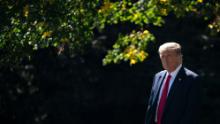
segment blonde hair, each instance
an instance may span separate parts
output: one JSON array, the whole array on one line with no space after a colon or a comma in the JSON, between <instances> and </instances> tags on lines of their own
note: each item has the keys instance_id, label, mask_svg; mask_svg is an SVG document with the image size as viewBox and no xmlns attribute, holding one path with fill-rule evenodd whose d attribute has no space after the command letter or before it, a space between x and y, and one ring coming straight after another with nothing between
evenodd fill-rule
<instances>
[{"instance_id":1,"label":"blonde hair","mask_svg":"<svg viewBox=\"0 0 220 124\"><path fill-rule=\"evenodd\" d=\"M182 55L181 49L181 45L179 43L173 42L167 42L161 45L160 46L158 50L159 53L163 53L165 51L173 51L177 53L178 55Z\"/></svg>"}]
</instances>

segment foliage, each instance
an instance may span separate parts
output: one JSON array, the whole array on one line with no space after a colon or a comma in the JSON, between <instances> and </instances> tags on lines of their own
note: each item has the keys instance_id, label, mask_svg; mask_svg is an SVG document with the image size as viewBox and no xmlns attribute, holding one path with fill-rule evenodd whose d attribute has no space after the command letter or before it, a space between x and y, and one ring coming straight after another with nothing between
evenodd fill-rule
<instances>
[{"instance_id":1,"label":"foliage","mask_svg":"<svg viewBox=\"0 0 220 124\"><path fill-rule=\"evenodd\" d=\"M16 64L20 62L22 58L27 57L25 58L31 59L33 51L38 49L47 47L52 46L57 46L63 43L68 44L72 53L83 52L81 49L91 41L93 34L93 30L95 18L94 17L96 13L95 9L97 5L97 0L33 0L20 0L18 1L8 0L6 1L0 1L0 7L1 11L0 15L4 18L1 18L0 48L3 50L4 55L1 56L0 63L3 64L9 63Z\"/></svg>"},{"instance_id":2,"label":"foliage","mask_svg":"<svg viewBox=\"0 0 220 124\"><path fill-rule=\"evenodd\" d=\"M211 29L211 33L214 34L214 35L219 33L220 31L220 13L219 15L220 11L220 3L218 2L213 2L215 3L210 4L212 3L207 3L206 5L208 9L213 10L212 13L213 13L213 17L212 22L207 26Z\"/></svg>"},{"instance_id":3,"label":"foliage","mask_svg":"<svg viewBox=\"0 0 220 124\"><path fill-rule=\"evenodd\" d=\"M104 28L106 24L111 25L123 22L129 22L139 26L139 30L150 30L150 27L157 26L162 27L165 22L164 18L172 14L176 15L178 18L187 16L188 15L192 15L202 17L206 20L214 20L209 26L212 30L210 30L214 33L219 33L220 29L219 12L220 11L219 7L220 3L218 2L212 2L200 0L195 0L191 1L185 0L141 0L137 1L127 0L123 0L116 2L112 2L109 0L104 0L102 7L98 11L100 23L100 28ZM147 55L147 44L152 41L155 40L154 35L149 32L144 37L140 37L138 33L136 34L137 39L127 38L127 35L118 39L113 46L113 49L108 51L108 53L103 62L104 65L108 64L112 62L117 64L121 60L130 60L130 65L134 64L140 60L140 52L133 52L132 57L128 57L125 55L127 50L120 50L125 48L119 44L131 42L139 42L144 44L144 45L132 47L132 51L140 51L140 48L144 55ZM127 49L131 47L128 43ZM130 35L131 36L135 34L132 32ZM148 57L145 56L144 59Z\"/></svg>"},{"instance_id":4,"label":"foliage","mask_svg":"<svg viewBox=\"0 0 220 124\"><path fill-rule=\"evenodd\" d=\"M103 61L104 65L108 64L112 62L117 63L123 60L125 61L130 60L130 65L134 64L138 62L142 62L148 57L148 53L145 52L145 50L147 46L148 41L152 41L154 40L154 36L147 30L146 30L142 32L137 32L133 31L130 35L124 36L120 36L119 38L113 46L113 50L108 51L108 53Z\"/></svg>"},{"instance_id":5,"label":"foliage","mask_svg":"<svg viewBox=\"0 0 220 124\"><path fill-rule=\"evenodd\" d=\"M89 45L92 40L94 39L93 34L96 27L100 31L109 25L119 24L125 22L133 24L137 26L136 31L131 32L127 32L127 34L121 34L113 46L112 50L108 51L106 56L103 60L103 64L116 63L129 60L131 65L142 61L147 58L147 44L155 40L154 36L150 31L150 27L155 26L163 26L166 17L172 14L176 15L178 17L184 17L188 15L193 15L201 17L211 23L207 26L211 29L211 34L218 34L220 31L220 8L220 3L217 1L193 0L192 1L184 0L122 0L118 1L104 0L20 0L16 1L10 0L0 0L0 14L1 18L0 23L0 66L4 66L5 64L13 66L19 64L23 58L32 59L32 52L38 49L52 46L56 47L62 44L68 44L71 56L85 52L85 46ZM132 52L132 56L127 56L129 49L136 52Z\"/></svg>"}]
</instances>

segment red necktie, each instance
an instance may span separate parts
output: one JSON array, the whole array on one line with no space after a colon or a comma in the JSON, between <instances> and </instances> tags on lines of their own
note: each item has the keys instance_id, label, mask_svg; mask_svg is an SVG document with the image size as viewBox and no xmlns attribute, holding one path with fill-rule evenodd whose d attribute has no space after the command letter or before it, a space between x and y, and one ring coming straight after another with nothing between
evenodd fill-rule
<instances>
[{"instance_id":1,"label":"red necktie","mask_svg":"<svg viewBox=\"0 0 220 124\"><path fill-rule=\"evenodd\" d=\"M161 124L161 120L163 112L164 107L166 102L167 95L169 87L169 84L171 77L170 73L169 75L168 75L163 88L161 96L158 107L157 112L157 124Z\"/></svg>"}]
</instances>

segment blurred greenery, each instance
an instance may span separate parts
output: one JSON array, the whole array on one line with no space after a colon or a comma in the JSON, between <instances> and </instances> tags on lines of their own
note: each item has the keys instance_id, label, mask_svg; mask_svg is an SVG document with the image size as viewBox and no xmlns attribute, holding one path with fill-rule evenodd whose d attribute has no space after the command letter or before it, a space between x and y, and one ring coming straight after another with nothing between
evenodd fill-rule
<instances>
[{"instance_id":1,"label":"blurred greenery","mask_svg":"<svg viewBox=\"0 0 220 124\"><path fill-rule=\"evenodd\" d=\"M142 0L136 1L128 0L124 0L113 2L110 0L104 0L102 7L98 11L98 15L100 22L100 28L104 28L106 24L110 25L125 22L129 22L138 25L137 31L138 30L144 31L143 30L147 31L153 26L163 26L166 17L172 14L179 18L183 18L183 17L188 15L192 15L203 18L207 20L208 19L214 21L209 24L209 28L211 29L213 34L215 33L219 33L219 16L220 10L219 6L220 6L219 2L215 1L192 0L194 1L182 0L177 1L175 0ZM105 57L103 63L105 65L111 63L116 63L121 62L118 60L123 60L125 61L130 60L130 65L135 64L138 62L142 62L139 58L139 52L134 53L132 57L122 56L128 51L119 50L121 47L118 42L123 42L126 44L130 39L130 42L143 42L143 44L135 47L131 50L140 51L141 48L145 55L144 59L147 58L147 51L146 47L148 43L155 40L154 35L155 34L149 33L143 36L138 36L139 34L135 34L131 32L130 36L136 35L138 38L138 40L134 38L126 38L127 36L124 36L125 38L120 38L115 42L112 49L114 50L110 50ZM118 46L117 48L113 47Z\"/></svg>"},{"instance_id":2,"label":"blurred greenery","mask_svg":"<svg viewBox=\"0 0 220 124\"><path fill-rule=\"evenodd\" d=\"M220 5L218 1L214 1L192 0L194 1L181 0L177 1L173 0L123 0L119 1L101 0L31 0L33 1L25 0L14 1L12 0L1 0L0 4L1 14L0 47L3 53L0 59L0 66L8 65L13 66L19 65L23 58L32 59L34 51L38 49L53 46L57 47L61 44L68 44L70 56L82 55L85 51L88 45L91 45L91 41L94 40L94 30L98 29L100 33L106 26L111 25L119 24L126 22L136 25L135 31L127 32L127 34L123 34L119 33L120 36L113 46L109 51L103 60L103 64L118 63L122 61L128 61L129 59L131 65L142 61L147 58L147 49L146 47L148 43L155 40L154 36L149 29L153 26L162 26L166 23L164 19L170 15L173 14L182 19L184 16L191 15L203 18L209 22L207 25L211 30L210 32L214 35L220 31L219 17ZM124 56L129 49L123 50L127 47L131 47L132 44L133 46L132 50L139 51L133 54L133 57ZM146 31L150 32L140 36L140 33L133 33L136 32L146 32ZM139 38L127 38L127 35L134 36ZM140 58L140 51L144 57ZM139 43L139 45L133 45Z\"/></svg>"},{"instance_id":3,"label":"blurred greenery","mask_svg":"<svg viewBox=\"0 0 220 124\"><path fill-rule=\"evenodd\" d=\"M13 65L18 65L22 58L32 59L32 55L33 51L40 48L44 48L52 46L57 46L63 43L69 44L71 55L73 55L84 51L83 48L91 41L93 34L93 30L96 13L96 9L98 4L98 0L88 0L84 1L80 0L21 0L17 1L11 0L1 0L0 5L1 13L1 22L0 47L5 54L1 56L0 63L2 65L8 64Z\"/></svg>"}]
</instances>

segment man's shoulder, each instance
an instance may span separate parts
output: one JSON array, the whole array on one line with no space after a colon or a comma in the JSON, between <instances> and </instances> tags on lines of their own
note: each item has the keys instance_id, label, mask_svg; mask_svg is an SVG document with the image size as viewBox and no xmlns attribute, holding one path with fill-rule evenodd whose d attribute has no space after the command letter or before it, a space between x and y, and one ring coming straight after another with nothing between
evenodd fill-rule
<instances>
[{"instance_id":1,"label":"man's shoulder","mask_svg":"<svg viewBox=\"0 0 220 124\"><path fill-rule=\"evenodd\" d=\"M183 66L182 66L180 70L183 69L186 75L189 76L198 77L199 75L195 72ZM167 71L166 70L162 70L162 71L156 73L155 76L159 76L164 75Z\"/></svg>"},{"instance_id":2,"label":"man's shoulder","mask_svg":"<svg viewBox=\"0 0 220 124\"><path fill-rule=\"evenodd\" d=\"M159 72L154 75L157 76L164 75L166 72L166 70L163 70Z\"/></svg>"},{"instance_id":3,"label":"man's shoulder","mask_svg":"<svg viewBox=\"0 0 220 124\"><path fill-rule=\"evenodd\" d=\"M191 70L185 67L183 67L184 70L186 75L189 76L198 77L198 74Z\"/></svg>"}]
</instances>

